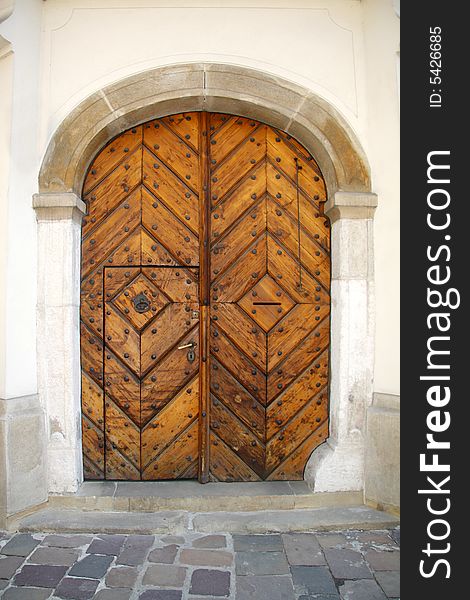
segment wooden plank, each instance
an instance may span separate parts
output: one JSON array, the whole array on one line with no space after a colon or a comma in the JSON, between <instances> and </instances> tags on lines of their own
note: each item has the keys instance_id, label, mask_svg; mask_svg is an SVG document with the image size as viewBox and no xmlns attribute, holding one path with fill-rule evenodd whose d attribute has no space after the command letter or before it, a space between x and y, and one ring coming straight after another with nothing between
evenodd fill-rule
<instances>
[{"instance_id":1,"label":"wooden plank","mask_svg":"<svg viewBox=\"0 0 470 600\"><path fill-rule=\"evenodd\" d=\"M88 469L85 470L85 474L87 478L100 479L104 478L104 436L102 431L90 420L84 415L82 415L82 441L84 458L87 458Z\"/></svg>"},{"instance_id":2,"label":"wooden plank","mask_svg":"<svg viewBox=\"0 0 470 600\"><path fill-rule=\"evenodd\" d=\"M212 433L210 442L211 452L211 459L210 468L212 476L219 481L227 482L238 481L259 481L262 479L222 441L223 440Z\"/></svg>"},{"instance_id":3,"label":"wooden plank","mask_svg":"<svg viewBox=\"0 0 470 600\"><path fill-rule=\"evenodd\" d=\"M263 200L252 207L223 237L219 237L216 243L213 244L211 251L211 267L213 271L217 270L221 273L234 263L239 256L244 253L253 242L253 240L259 237L266 230L266 218L265 201ZM216 209L212 215L212 224L213 228L217 227L216 219L219 215Z\"/></svg>"},{"instance_id":4,"label":"wooden plank","mask_svg":"<svg viewBox=\"0 0 470 600\"><path fill-rule=\"evenodd\" d=\"M211 430L215 432L230 448L233 452L261 477L263 477L265 472L264 461L264 444L255 436L251 430L247 427L237 418L220 402L213 398L211 400Z\"/></svg>"},{"instance_id":5,"label":"wooden plank","mask_svg":"<svg viewBox=\"0 0 470 600\"><path fill-rule=\"evenodd\" d=\"M222 236L227 229L231 227L240 216L246 212L263 197L266 192L266 172L264 160L250 171L224 199L220 200L215 193L210 195L212 211L218 215L217 219L213 220L213 231L211 239L213 243L217 243L217 238ZM217 176L213 176L211 180L211 185L214 180L217 181Z\"/></svg>"},{"instance_id":6,"label":"wooden plank","mask_svg":"<svg viewBox=\"0 0 470 600\"><path fill-rule=\"evenodd\" d=\"M199 307L196 303L191 304L171 303L149 325L141 334L141 368L143 373L161 360L169 350L180 343L182 344L189 331L197 325L198 319L192 319L193 310L197 312Z\"/></svg>"},{"instance_id":7,"label":"wooden plank","mask_svg":"<svg viewBox=\"0 0 470 600\"><path fill-rule=\"evenodd\" d=\"M269 373L267 387L268 401L270 402L280 394L282 390L292 382L298 374L302 372L323 352L328 348L330 332L329 319L324 319L299 345L295 347L275 369Z\"/></svg>"},{"instance_id":8,"label":"wooden plank","mask_svg":"<svg viewBox=\"0 0 470 600\"><path fill-rule=\"evenodd\" d=\"M127 285L135 278L138 276L141 270L138 266L130 266L126 269L111 267L106 267L104 270L104 282L105 292L104 294L106 302L111 302L115 296L122 292Z\"/></svg>"},{"instance_id":9,"label":"wooden plank","mask_svg":"<svg viewBox=\"0 0 470 600\"><path fill-rule=\"evenodd\" d=\"M92 330L94 335L101 339L103 335L102 330L103 278L102 268L100 270L92 274L88 278L84 278L81 283L80 300L80 316L82 321Z\"/></svg>"},{"instance_id":10,"label":"wooden plank","mask_svg":"<svg viewBox=\"0 0 470 600\"><path fill-rule=\"evenodd\" d=\"M82 371L94 380L98 386L102 386L103 374L103 347L101 341L87 328L82 321L80 326L81 352L81 363Z\"/></svg>"},{"instance_id":11,"label":"wooden plank","mask_svg":"<svg viewBox=\"0 0 470 600\"><path fill-rule=\"evenodd\" d=\"M211 193L220 199L233 188L259 163L265 159L266 150L265 135L266 128L263 126L258 128L252 136L246 138L245 142L238 146L235 152L231 154L219 164L213 164L214 159L211 154ZM218 181L213 181L215 176ZM249 141L253 138L253 142Z\"/></svg>"},{"instance_id":12,"label":"wooden plank","mask_svg":"<svg viewBox=\"0 0 470 600\"><path fill-rule=\"evenodd\" d=\"M295 179L291 180L285 177L285 174L268 161L266 168L267 178L267 189L269 193L281 207L289 211L293 218L297 220L298 211L297 198L297 191L295 183ZM301 220L301 224L304 229L312 234L318 234L323 243L327 243L329 239L327 222L326 218L321 216L320 209L313 199L318 195L316 194L312 197L299 193L299 203Z\"/></svg>"},{"instance_id":13,"label":"wooden plank","mask_svg":"<svg viewBox=\"0 0 470 600\"><path fill-rule=\"evenodd\" d=\"M315 401L318 406L327 404L327 390L325 391L328 381L328 352L326 352L313 363L305 370L299 373L296 379L283 389L283 393L269 405L266 412L267 422L267 439L269 439L274 435L305 406L310 402ZM315 400L311 399L315 396Z\"/></svg>"},{"instance_id":14,"label":"wooden plank","mask_svg":"<svg viewBox=\"0 0 470 600\"><path fill-rule=\"evenodd\" d=\"M107 348L105 358L105 387L107 395L111 397L113 401L119 408L123 412L134 422L136 426L140 426L141 422L140 397L140 379L129 369Z\"/></svg>"},{"instance_id":15,"label":"wooden plank","mask_svg":"<svg viewBox=\"0 0 470 600\"><path fill-rule=\"evenodd\" d=\"M151 421L147 423L142 432L142 467L143 471L152 462L157 459L158 455L174 442L177 438L190 424L198 419L199 404L198 381L197 377L188 384L188 388L183 388ZM191 389L192 393L188 394L186 389Z\"/></svg>"},{"instance_id":16,"label":"wooden plank","mask_svg":"<svg viewBox=\"0 0 470 600\"><path fill-rule=\"evenodd\" d=\"M142 378L141 399L142 423L148 423L177 393L193 379L199 368L199 361L197 349L195 359L192 363L187 360L188 348L180 350L175 345L173 350L150 371ZM199 329L197 325L180 341L180 345L185 345L192 341L198 342ZM193 387L190 386L186 388L194 392Z\"/></svg>"},{"instance_id":17,"label":"wooden plank","mask_svg":"<svg viewBox=\"0 0 470 600\"><path fill-rule=\"evenodd\" d=\"M325 184L319 168L314 160L308 160L308 153L305 151L296 151L295 146L292 142L293 138L289 140L284 136L278 132L268 127L267 136L267 156L270 162L285 173L294 183L296 180L296 171L295 158L297 158L302 168L299 173L299 186L306 195L312 199L316 195L320 195L320 201L326 201L326 195Z\"/></svg>"},{"instance_id":18,"label":"wooden plank","mask_svg":"<svg viewBox=\"0 0 470 600\"><path fill-rule=\"evenodd\" d=\"M140 238L141 228L137 227L134 231L129 233L127 237L124 237L120 244L113 250L111 254L104 258L102 262L97 265L99 269L116 264L116 265L132 267L134 265L139 265L141 261L140 256ZM95 263L93 268L96 268L96 262L92 259L88 262L91 264ZM91 271L89 276L91 276L97 271Z\"/></svg>"},{"instance_id":19,"label":"wooden plank","mask_svg":"<svg viewBox=\"0 0 470 600\"><path fill-rule=\"evenodd\" d=\"M304 480L304 475L305 467L314 450L328 438L328 420L321 424L310 436L305 439L299 447L295 450L275 469L271 472L267 479L279 481L280 480Z\"/></svg>"},{"instance_id":20,"label":"wooden plank","mask_svg":"<svg viewBox=\"0 0 470 600\"><path fill-rule=\"evenodd\" d=\"M214 399L213 404L219 400L236 415L260 440L264 442L266 431L266 416L264 407L240 384L241 383L223 367L220 362L213 360L212 365L210 388Z\"/></svg>"},{"instance_id":21,"label":"wooden plank","mask_svg":"<svg viewBox=\"0 0 470 600\"><path fill-rule=\"evenodd\" d=\"M233 116L228 114L222 113L207 113L208 120L210 132L212 133L229 122L232 117Z\"/></svg>"},{"instance_id":22,"label":"wooden plank","mask_svg":"<svg viewBox=\"0 0 470 600\"><path fill-rule=\"evenodd\" d=\"M271 199L267 201L267 217L268 229L272 236L290 251L291 255L298 259L299 253L299 242L298 221ZM300 231L300 255L302 266L308 270L312 276L318 269L320 273L317 277L325 288L329 288L330 261L329 252L325 250L322 246L303 229Z\"/></svg>"},{"instance_id":23,"label":"wooden plank","mask_svg":"<svg viewBox=\"0 0 470 600\"><path fill-rule=\"evenodd\" d=\"M183 302L188 303L197 303L198 299L198 271L194 268L167 268L163 269L149 268L144 267L142 270L146 277L158 288L173 302L179 303Z\"/></svg>"},{"instance_id":24,"label":"wooden plank","mask_svg":"<svg viewBox=\"0 0 470 600\"><path fill-rule=\"evenodd\" d=\"M218 346L217 360L222 363L227 370L232 373L254 398L264 405L266 404L266 379L264 373L243 353L229 340L214 322L210 332L213 339L213 343ZM211 364L211 370L217 370L217 364Z\"/></svg>"},{"instance_id":25,"label":"wooden plank","mask_svg":"<svg viewBox=\"0 0 470 600\"><path fill-rule=\"evenodd\" d=\"M314 401L309 403L284 427L267 443L266 450L266 468L269 473L276 468L295 450L299 447L303 440L319 427L326 421L328 414L326 403L319 405Z\"/></svg>"},{"instance_id":26,"label":"wooden plank","mask_svg":"<svg viewBox=\"0 0 470 600\"><path fill-rule=\"evenodd\" d=\"M261 237L257 238L255 242L224 272L220 274L219 270L211 267L211 273L213 277L211 289L212 293L212 301L216 294L218 303L235 302L241 298L244 294L250 290L252 286L264 276L266 272L266 244L265 233Z\"/></svg>"},{"instance_id":27,"label":"wooden plank","mask_svg":"<svg viewBox=\"0 0 470 600\"><path fill-rule=\"evenodd\" d=\"M139 147L125 162L121 164L113 171L91 192L83 196L87 206L87 214L82 226L82 239L84 239L93 232L96 227L113 212L118 205L124 202L127 197L132 194L135 189L141 183L142 177L141 171L142 151Z\"/></svg>"},{"instance_id":28,"label":"wooden plank","mask_svg":"<svg viewBox=\"0 0 470 600\"><path fill-rule=\"evenodd\" d=\"M188 143L190 140L183 139L173 130L164 125L162 121L156 122L154 126L144 130L144 142L148 150L177 175L179 179L189 187L197 194L197 188L199 173L199 158L197 153ZM158 183L161 173L157 173L156 175ZM185 176L189 175L189 179Z\"/></svg>"},{"instance_id":29,"label":"wooden plank","mask_svg":"<svg viewBox=\"0 0 470 600\"><path fill-rule=\"evenodd\" d=\"M140 471L140 429L133 422L112 400L108 395L105 399L105 412L106 434L107 450L106 454L107 470L110 454L119 452L120 456L125 458L125 462L132 465L138 471Z\"/></svg>"},{"instance_id":30,"label":"wooden plank","mask_svg":"<svg viewBox=\"0 0 470 600\"><path fill-rule=\"evenodd\" d=\"M235 151L237 147L247 138L254 137L254 133L258 127L264 127L257 122L241 117L231 117L221 130L214 131L210 137L211 149L210 147L211 158L216 160L218 164L231 153Z\"/></svg>"},{"instance_id":31,"label":"wooden plank","mask_svg":"<svg viewBox=\"0 0 470 600\"><path fill-rule=\"evenodd\" d=\"M268 372L273 369L295 348L313 331L317 324L316 317L323 312L316 312L313 305L305 304L297 304L279 324L271 330L268 336Z\"/></svg>"},{"instance_id":32,"label":"wooden plank","mask_svg":"<svg viewBox=\"0 0 470 600\"><path fill-rule=\"evenodd\" d=\"M165 247L152 237L148 233L145 229L142 229L141 240L142 264L145 265L152 264L156 266L175 266L179 264L175 259L168 251Z\"/></svg>"},{"instance_id":33,"label":"wooden plank","mask_svg":"<svg viewBox=\"0 0 470 600\"><path fill-rule=\"evenodd\" d=\"M180 138L185 140L186 143L193 147L195 151L199 151L200 143L199 135L200 131L200 120L205 113L193 112L183 113L162 118L159 121L164 123L166 126L179 135Z\"/></svg>"},{"instance_id":34,"label":"wooden plank","mask_svg":"<svg viewBox=\"0 0 470 600\"><path fill-rule=\"evenodd\" d=\"M90 166L87 173L83 189L83 194L87 194L111 172L120 164L128 159L142 142L142 126L138 126L126 131L110 142L97 156Z\"/></svg>"},{"instance_id":35,"label":"wooden plank","mask_svg":"<svg viewBox=\"0 0 470 600\"><path fill-rule=\"evenodd\" d=\"M271 275L286 291L296 302L303 303L308 303L319 306L323 309L327 309L329 305L329 297L325 272L319 269L315 270L312 278L307 270L302 267L295 258L291 256L282 245L270 236L268 236L268 271Z\"/></svg>"},{"instance_id":36,"label":"wooden plank","mask_svg":"<svg viewBox=\"0 0 470 600\"><path fill-rule=\"evenodd\" d=\"M158 159L145 148L143 155L143 183L152 195L143 196L144 207L147 202L151 205L157 200L163 202L167 208L183 222L196 235L198 234L199 222L199 210L198 189L189 186L190 180L183 180L176 176L163 162ZM196 179L193 180L193 185L197 186L197 181L198 171L196 171ZM189 173L188 177L193 177Z\"/></svg>"},{"instance_id":37,"label":"wooden plank","mask_svg":"<svg viewBox=\"0 0 470 600\"><path fill-rule=\"evenodd\" d=\"M193 424L180 435L171 446L146 467L142 474L142 479L146 480L163 479L179 479L198 456L198 425L196 420Z\"/></svg>"},{"instance_id":38,"label":"wooden plank","mask_svg":"<svg viewBox=\"0 0 470 600\"><path fill-rule=\"evenodd\" d=\"M82 254L84 261L82 264L82 277L86 277L88 273L94 269L94 264L99 264L110 256L129 236L129 232L131 232L140 225L140 217L141 213L140 202L140 189L138 189L128 198L122 203L94 230L93 234L82 241Z\"/></svg>"},{"instance_id":39,"label":"wooden plank","mask_svg":"<svg viewBox=\"0 0 470 600\"><path fill-rule=\"evenodd\" d=\"M139 481L141 478L139 469L115 448L114 449L111 443L107 443L106 448L106 458L105 463L106 467L105 474L105 479L110 480L133 481Z\"/></svg>"},{"instance_id":40,"label":"wooden plank","mask_svg":"<svg viewBox=\"0 0 470 600\"><path fill-rule=\"evenodd\" d=\"M142 189L143 202L142 211L142 223L146 229L148 234L162 244L180 264L188 266L198 266L199 262L199 252L197 236L189 229L169 210L160 202L150 195L146 189Z\"/></svg>"},{"instance_id":41,"label":"wooden plank","mask_svg":"<svg viewBox=\"0 0 470 600\"><path fill-rule=\"evenodd\" d=\"M134 373L138 376L140 375L140 338L139 334L128 320L124 319L110 303L106 303L104 331L105 331L106 348L109 348L120 360L125 365Z\"/></svg>"},{"instance_id":42,"label":"wooden plank","mask_svg":"<svg viewBox=\"0 0 470 600\"><path fill-rule=\"evenodd\" d=\"M256 326L250 318L235 304L223 303L225 304L216 304L211 307L211 317L212 323L222 330L231 342L235 344L239 351L243 352L263 373L266 369L266 334L260 327ZM211 338L211 352L217 355L220 349L217 343Z\"/></svg>"},{"instance_id":43,"label":"wooden plank","mask_svg":"<svg viewBox=\"0 0 470 600\"><path fill-rule=\"evenodd\" d=\"M88 458L83 450L83 466L84 478L86 481L91 480L105 480L104 472Z\"/></svg>"},{"instance_id":44,"label":"wooden plank","mask_svg":"<svg viewBox=\"0 0 470 600\"><path fill-rule=\"evenodd\" d=\"M81 398L82 402L82 412L90 422L91 421L96 428L102 431L104 428L104 399L102 387L97 385L89 375L82 371L81 378L81 388L82 394Z\"/></svg>"}]
</instances>

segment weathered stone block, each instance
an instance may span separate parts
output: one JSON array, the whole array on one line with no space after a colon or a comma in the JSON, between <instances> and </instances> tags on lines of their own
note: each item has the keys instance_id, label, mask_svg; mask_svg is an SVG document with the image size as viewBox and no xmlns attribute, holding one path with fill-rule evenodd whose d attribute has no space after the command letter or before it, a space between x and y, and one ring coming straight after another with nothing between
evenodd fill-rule
<instances>
[{"instance_id":1,"label":"weathered stone block","mask_svg":"<svg viewBox=\"0 0 470 600\"><path fill-rule=\"evenodd\" d=\"M105 582L108 587L115 588L133 588L138 576L138 570L133 567L114 567L107 573Z\"/></svg>"},{"instance_id":2,"label":"weathered stone block","mask_svg":"<svg viewBox=\"0 0 470 600\"><path fill-rule=\"evenodd\" d=\"M29 534L17 534L9 540L5 546L1 550L1 554L13 556L20 556L25 557L29 555L40 542L40 541L34 538Z\"/></svg>"},{"instance_id":3,"label":"weathered stone block","mask_svg":"<svg viewBox=\"0 0 470 600\"><path fill-rule=\"evenodd\" d=\"M55 592L55 597L65 600L89 600L94 597L94 594L98 586L99 582L93 579L65 577L59 584Z\"/></svg>"},{"instance_id":4,"label":"weathered stone block","mask_svg":"<svg viewBox=\"0 0 470 600\"><path fill-rule=\"evenodd\" d=\"M20 586L32 586L37 587L52 588L56 586L65 574L67 567L63 566L35 565L24 565L21 571L15 576L14 581L15 585Z\"/></svg>"},{"instance_id":5,"label":"weathered stone block","mask_svg":"<svg viewBox=\"0 0 470 600\"><path fill-rule=\"evenodd\" d=\"M292 580L290 576L246 576L237 578L236 587L236 600L258 600L262 599L279 600L295 600L295 595Z\"/></svg>"},{"instance_id":6,"label":"weathered stone block","mask_svg":"<svg viewBox=\"0 0 470 600\"><path fill-rule=\"evenodd\" d=\"M324 551L327 562L334 577L340 579L363 579L372 578L372 573L360 553L356 551L348 549L343 549L329 548Z\"/></svg>"},{"instance_id":7,"label":"weathered stone block","mask_svg":"<svg viewBox=\"0 0 470 600\"><path fill-rule=\"evenodd\" d=\"M143 585L180 587L183 586L186 574L186 569L182 567L163 565L150 565L146 571L143 580Z\"/></svg>"},{"instance_id":8,"label":"weathered stone block","mask_svg":"<svg viewBox=\"0 0 470 600\"><path fill-rule=\"evenodd\" d=\"M77 550L60 548L44 547L37 548L29 558L29 562L37 564L67 566L72 566L77 559L79 554Z\"/></svg>"},{"instance_id":9,"label":"weathered stone block","mask_svg":"<svg viewBox=\"0 0 470 600\"><path fill-rule=\"evenodd\" d=\"M238 552L236 555L236 575L280 575L289 574L289 567L284 552L267 552L260 551L256 552Z\"/></svg>"},{"instance_id":10,"label":"weathered stone block","mask_svg":"<svg viewBox=\"0 0 470 600\"><path fill-rule=\"evenodd\" d=\"M230 573L226 571L211 570L205 569L198 569L193 572L191 579L190 594L197 595L210 595L218 597L222 597L229 596L230 592Z\"/></svg>"},{"instance_id":11,"label":"weathered stone block","mask_svg":"<svg viewBox=\"0 0 470 600\"><path fill-rule=\"evenodd\" d=\"M327 564L318 541L313 533L297 533L295 534L284 534L282 537L288 561L290 565L318 566Z\"/></svg>"},{"instance_id":12,"label":"weathered stone block","mask_svg":"<svg viewBox=\"0 0 470 600\"><path fill-rule=\"evenodd\" d=\"M245 551L283 551L282 537L276 533L272 535L234 535L233 538L234 548L236 552Z\"/></svg>"},{"instance_id":13,"label":"weathered stone block","mask_svg":"<svg viewBox=\"0 0 470 600\"><path fill-rule=\"evenodd\" d=\"M233 561L233 555L228 552L220 550L202 549L182 549L179 560L183 564L192 565L211 566L218 567L227 566L227 567L231 565Z\"/></svg>"},{"instance_id":14,"label":"weathered stone block","mask_svg":"<svg viewBox=\"0 0 470 600\"><path fill-rule=\"evenodd\" d=\"M330 572L327 567L319 566L320 567L297 566L292 566L291 570L294 586L297 593L301 594L310 595L321 594L334 596L337 592L335 584Z\"/></svg>"},{"instance_id":15,"label":"weathered stone block","mask_svg":"<svg viewBox=\"0 0 470 600\"><path fill-rule=\"evenodd\" d=\"M383 592L377 583L372 580L358 580L354 581L346 581L339 589L342 600L387 600Z\"/></svg>"},{"instance_id":16,"label":"weathered stone block","mask_svg":"<svg viewBox=\"0 0 470 600\"><path fill-rule=\"evenodd\" d=\"M70 571L69 574L75 577L81 577L95 579L99 579L104 576L110 565L113 560L113 556L102 556L94 554L88 554L87 556L75 564Z\"/></svg>"}]
</instances>

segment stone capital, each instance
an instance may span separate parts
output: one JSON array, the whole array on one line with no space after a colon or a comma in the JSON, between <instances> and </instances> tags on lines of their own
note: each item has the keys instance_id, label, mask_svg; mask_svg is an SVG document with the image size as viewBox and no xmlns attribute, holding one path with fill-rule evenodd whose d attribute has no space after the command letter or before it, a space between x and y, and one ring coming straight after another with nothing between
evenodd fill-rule
<instances>
[{"instance_id":1,"label":"stone capital","mask_svg":"<svg viewBox=\"0 0 470 600\"><path fill-rule=\"evenodd\" d=\"M86 213L86 205L74 192L65 192L63 193L44 193L34 194L32 205L35 211L38 222L45 221L51 221L72 220L80 224L82 218Z\"/></svg>"},{"instance_id":2,"label":"stone capital","mask_svg":"<svg viewBox=\"0 0 470 600\"><path fill-rule=\"evenodd\" d=\"M338 191L325 203L325 215L329 217L332 224L340 219L372 219L378 203L377 195L375 193L361 192L350 192Z\"/></svg>"}]
</instances>

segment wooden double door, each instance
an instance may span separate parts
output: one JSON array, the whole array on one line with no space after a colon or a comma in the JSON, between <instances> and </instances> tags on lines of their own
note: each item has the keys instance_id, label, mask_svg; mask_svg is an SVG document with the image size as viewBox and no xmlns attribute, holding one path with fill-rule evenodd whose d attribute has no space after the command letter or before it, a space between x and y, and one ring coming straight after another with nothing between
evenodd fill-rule
<instances>
[{"instance_id":1,"label":"wooden double door","mask_svg":"<svg viewBox=\"0 0 470 600\"><path fill-rule=\"evenodd\" d=\"M290 136L264 124L237 116L202 112L174 115L145 123L122 133L103 148L89 168L82 193L88 209L82 228L81 305L82 428L85 478L90 479L131 480L198 479L202 481L300 480L310 454L328 435L328 383L330 287L329 228L322 209L326 194L323 177L313 157Z\"/></svg>"}]
</instances>

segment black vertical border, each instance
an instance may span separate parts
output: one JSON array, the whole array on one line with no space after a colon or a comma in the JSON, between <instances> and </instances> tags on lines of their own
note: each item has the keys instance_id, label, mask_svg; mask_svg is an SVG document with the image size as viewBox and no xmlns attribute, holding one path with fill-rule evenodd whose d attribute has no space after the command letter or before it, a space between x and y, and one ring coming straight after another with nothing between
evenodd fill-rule
<instances>
[{"instance_id":1,"label":"black vertical border","mask_svg":"<svg viewBox=\"0 0 470 600\"><path fill-rule=\"evenodd\" d=\"M467 296L470 267L470 230L468 226L470 198L464 187L464 177L470 170L467 157L470 153L464 145L470 129L467 116L468 62L470 53L468 47L470 33L463 5L457 3L428 0L424 2L403 2L401 16L401 268L402 277L401 298L401 405L402 533L401 560L402 600L462 598L468 594L466 579L466 553L460 549L470 529L463 511L467 501L466 481L468 468L470 432L467 417L470 400L465 374L470 373L470 354L467 350L470 333ZM452 324L449 333L451 354L441 362L450 362L450 378L451 400L446 408L451 414L451 426L439 439L451 441L451 449L439 452L439 462L450 462L450 496L433 495L436 507L445 505L444 497L450 497L451 505L449 512L441 517L429 514L426 504L428 495L418 494L418 489L431 488L425 479L434 473L421 473L419 466L419 455L426 451L427 415L433 409L426 401L426 390L431 383L420 381L420 375L426 374L428 337L437 334L427 328L426 318L433 310L427 306L427 270L431 264L426 255L428 245L435 249L447 242L451 252L450 261L441 260L438 264L451 266L451 278L447 287L457 288L461 296L461 306L455 310L440 308L449 312ZM427 225L427 195L431 188L427 181L427 154L437 150L450 150L450 185L444 187L451 193L451 225L445 232L433 231ZM442 29L442 83L438 87L430 84L430 30L434 26ZM437 542L428 538L427 527L432 518L446 518L451 528L449 538ZM446 579L447 569L444 564L439 565L432 577L424 578L419 571L421 560L425 560L424 570L430 572L438 558L449 560L451 577ZM442 90L442 108L429 108L429 96L434 87ZM427 555L423 553L429 541L432 549L443 549L450 543L449 552ZM435 481L442 481L446 473L435 473ZM443 526L434 528L435 533L444 532ZM443 239L448 233L450 240Z\"/></svg>"}]
</instances>

